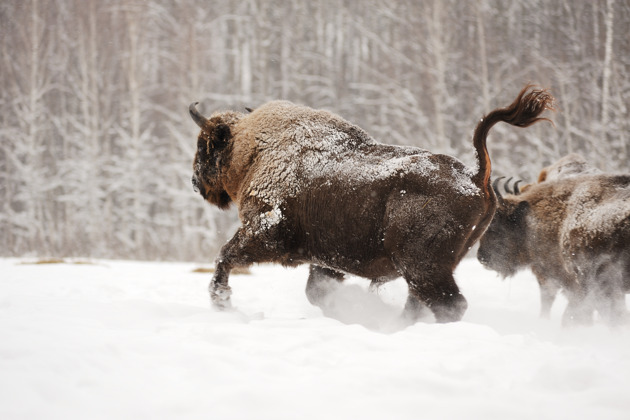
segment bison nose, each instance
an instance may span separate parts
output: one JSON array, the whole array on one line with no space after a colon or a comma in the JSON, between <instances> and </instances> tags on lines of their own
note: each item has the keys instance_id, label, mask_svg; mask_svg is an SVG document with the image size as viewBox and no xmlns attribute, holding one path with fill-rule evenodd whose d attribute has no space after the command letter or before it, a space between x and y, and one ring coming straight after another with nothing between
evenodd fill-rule
<instances>
[{"instance_id":1,"label":"bison nose","mask_svg":"<svg viewBox=\"0 0 630 420\"><path fill-rule=\"evenodd\" d=\"M194 175L191 180L193 187L193 189L195 193L199 193L200 189L199 186L199 182L198 180Z\"/></svg>"}]
</instances>

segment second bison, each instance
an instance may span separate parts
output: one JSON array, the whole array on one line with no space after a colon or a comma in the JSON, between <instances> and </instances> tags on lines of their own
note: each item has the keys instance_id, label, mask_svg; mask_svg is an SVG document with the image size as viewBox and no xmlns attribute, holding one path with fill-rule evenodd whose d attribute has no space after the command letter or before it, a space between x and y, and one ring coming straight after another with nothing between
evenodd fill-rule
<instances>
[{"instance_id":1,"label":"second bison","mask_svg":"<svg viewBox=\"0 0 630 420\"><path fill-rule=\"evenodd\" d=\"M531 268L541 287L541 314L546 317L557 292L561 287L568 298L568 305L563 316L563 324L589 324L595 310L611 324L627 323L627 313L625 303L625 291L630 289L630 175L611 175L577 172L569 176L551 177L530 185L520 193L498 196L498 207L494 218L480 242L478 258L483 265L505 276L513 275L520 268Z\"/></svg>"}]
</instances>

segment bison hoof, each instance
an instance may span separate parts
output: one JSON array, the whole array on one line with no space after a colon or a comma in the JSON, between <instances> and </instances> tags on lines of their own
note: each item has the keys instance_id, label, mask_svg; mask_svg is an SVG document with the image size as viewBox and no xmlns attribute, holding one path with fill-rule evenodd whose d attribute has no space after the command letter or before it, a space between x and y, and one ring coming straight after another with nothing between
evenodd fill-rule
<instances>
[{"instance_id":1,"label":"bison hoof","mask_svg":"<svg viewBox=\"0 0 630 420\"><path fill-rule=\"evenodd\" d=\"M431 308L438 323L456 322L461 320L463 316L466 311L468 305L466 299L461 295L457 295L457 297L447 304L434 305Z\"/></svg>"},{"instance_id":2,"label":"bison hoof","mask_svg":"<svg viewBox=\"0 0 630 420\"><path fill-rule=\"evenodd\" d=\"M405 323L413 324L421 320L425 320L429 319L432 313L430 309L418 299L411 295L409 295L402 314L402 317Z\"/></svg>"},{"instance_id":3,"label":"bison hoof","mask_svg":"<svg viewBox=\"0 0 630 420\"><path fill-rule=\"evenodd\" d=\"M230 296L232 292L230 286L212 283L210 286L210 294L212 305L216 308L222 310L231 309L231 303Z\"/></svg>"}]
</instances>

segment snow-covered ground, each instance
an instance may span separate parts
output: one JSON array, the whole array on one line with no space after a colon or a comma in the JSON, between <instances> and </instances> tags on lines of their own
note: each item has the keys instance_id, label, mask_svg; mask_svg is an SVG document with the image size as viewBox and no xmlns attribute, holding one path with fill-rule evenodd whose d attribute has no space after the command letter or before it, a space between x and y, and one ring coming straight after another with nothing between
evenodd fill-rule
<instances>
[{"instance_id":1,"label":"snow-covered ground","mask_svg":"<svg viewBox=\"0 0 630 420\"><path fill-rule=\"evenodd\" d=\"M206 287L211 275L194 273L195 264L95 261L90 265L29 265L15 259L0 259L0 419L383 419L630 419L630 327L611 329L600 324L587 328L561 329L560 316L566 301L560 299L553 308L551 321L538 319L538 288L528 271L504 281L472 260L464 260L455 274L470 306L462 322L441 325L429 322L404 327L397 318L406 297L406 284L401 280L385 285L376 294L368 292L366 280L349 279L334 297L335 305L326 316L307 302L304 292L307 268L285 269L278 266L255 266L251 275L232 275L234 312L222 313L210 310Z\"/></svg>"}]
</instances>

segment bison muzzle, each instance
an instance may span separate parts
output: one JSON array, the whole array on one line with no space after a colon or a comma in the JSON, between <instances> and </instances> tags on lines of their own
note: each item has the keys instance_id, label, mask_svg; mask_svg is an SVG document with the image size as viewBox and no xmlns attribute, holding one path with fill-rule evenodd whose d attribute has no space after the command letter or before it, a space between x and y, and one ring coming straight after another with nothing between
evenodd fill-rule
<instances>
[{"instance_id":1,"label":"bison muzzle","mask_svg":"<svg viewBox=\"0 0 630 420\"><path fill-rule=\"evenodd\" d=\"M221 208L236 204L242 224L234 235L221 249L209 288L213 304L220 308L230 307L229 273L232 268L273 261L289 267L305 263L312 264L306 290L309 301L319 305L326 291L325 283L342 281L345 274L360 276L377 283L403 276L410 290L404 313L414 320L426 305L439 323L460 320L468 306L453 278L453 270L490 223L496 207L496 198L490 183L491 166L485 139L491 127L501 121L522 127L535 123L543 111L552 107L553 97L546 91L526 86L509 107L493 110L477 126L473 140L478 162L477 170L468 168L455 158L413 147L392 146L378 143L360 128L329 112L296 105L285 101L272 101L247 113L220 112L204 118L193 103L188 110L200 129L194 162L193 184L205 200Z\"/></svg>"}]
</instances>

